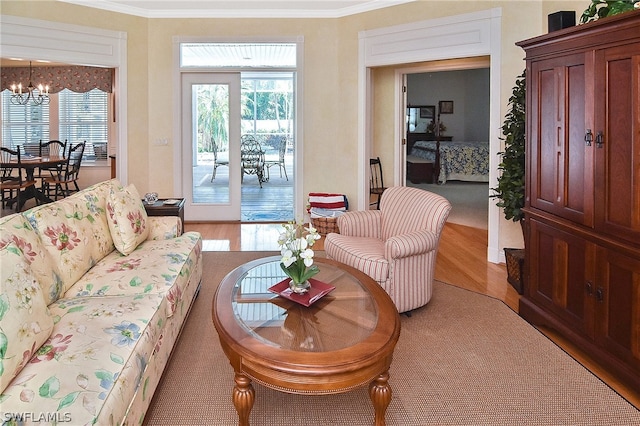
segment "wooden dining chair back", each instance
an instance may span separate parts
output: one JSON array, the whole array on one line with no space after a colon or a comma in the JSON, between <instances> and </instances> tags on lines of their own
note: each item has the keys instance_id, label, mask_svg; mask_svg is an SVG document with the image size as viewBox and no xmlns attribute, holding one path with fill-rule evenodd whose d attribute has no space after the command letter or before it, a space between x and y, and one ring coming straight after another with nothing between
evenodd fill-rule
<instances>
[{"instance_id":1,"label":"wooden dining chair back","mask_svg":"<svg viewBox=\"0 0 640 426\"><path fill-rule=\"evenodd\" d=\"M257 140L251 135L243 135L241 142L241 183L243 183L243 178L245 174L250 175L256 175L258 178L258 182L261 188L264 181L264 176L265 154Z\"/></svg>"},{"instance_id":2,"label":"wooden dining chair back","mask_svg":"<svg viewBox=\"0 0 640 426\"><path fill-rule=\"evenodd\" d=\"M48 141L40 141L39 150L39 156L47 156L64 157L66 153L67 143L66 139L64 142L58 140L52 140Z\"/></svg>"},{"instance_id":3,"label":"wooden dining chair back","mask_svg":"<svg viewBox=\"0 0 640 426\"><path fill-rule=\"evenodd\" d=\"M376 205L376 209L380 209L380 200L383 193L387 188L384 185L383 178L383 174L381 162L380 157L370 158L370 198L371 196L375 197L375 201L370 203L370 205Z\"/></svg>"},{"instance_id":4,"label":"wooden dining chair back","mask_svg":"<svg viewBox=\"0 0 640 426\"><path fill-rule=\"evenodd\" d=\"M54 176L44 178L44 191L46 195L56 200L60 197L65 197L80 190L78 184L78 179L85 147L87 141L76 144L71 144L69 148L67 160Z\"/></svg>"},{"instance_id":5,"label":"wooden dining chair back","mask_svg":"<svg viewBox=\"0 0 640 426\"><path fill-rule=\"evenodd\" d=\"M39 157L58 157L62 158L66 156L67 143L66 139L64 142L57 140L44 141L40 140L39 145ZM61 169L61 164L49 167L42 167L38 169L38 174L36 178L40 179L41 187L44 187L44 183L42 180L46 177L54 176Z\"/></svg>"},{"instance_id":6,"label":"wooden dining chair back","mask_svg":"<svg viewBox=\"0 0 640 426\"><path fill-rule=\"evenodd\" d=\"M213 141L212 139L212 145L214 157L214 162L211 180L210 181L211 183L215 179L216 175L217 168L220 166L229 166L229 163L228 158L224 159L225 158L220 158L219 153L219 147L214 139Z\"/></svg>"},{"instance_id":7,"label":"wooden dining chair back","mask_svg":"<svg viewBox=\"0 0 640 426\"><path fill-rule=\"evenodd\" d=\"M5 147L0 147L0 156L2 167L0 186L2 198L2 207L8 207L11 203L15 204L15 209L18 213L23 204L21 197L23 190L35 185L35 180L29 180L25 179L23 174L21 152L20 145L15 150Z\"/></svg>"}]
</instances>

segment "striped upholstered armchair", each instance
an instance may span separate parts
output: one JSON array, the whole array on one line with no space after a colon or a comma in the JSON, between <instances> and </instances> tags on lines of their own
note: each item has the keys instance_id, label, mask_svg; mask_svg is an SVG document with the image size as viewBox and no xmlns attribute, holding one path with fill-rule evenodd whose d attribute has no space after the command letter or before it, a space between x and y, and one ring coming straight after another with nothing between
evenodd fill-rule
<instances>
[{"instance_id":1,"label":"striped upholstered armchair","mask_svg":"<svg viewBox=\"0 0 640 426\"><path fill-rule=\"evenodd\" d=\"M326 236L324 247L328 257L356 268L362 271L377 281L393 300L399 312L406 312L427 304L431 298L436 258L441 232L451 208L449 201L439 195L415 188L398 186L387 189L382 196L379 210L354 211L343 214L336 220L341 234L331 233Z\"/></svg>"}]
</instances>

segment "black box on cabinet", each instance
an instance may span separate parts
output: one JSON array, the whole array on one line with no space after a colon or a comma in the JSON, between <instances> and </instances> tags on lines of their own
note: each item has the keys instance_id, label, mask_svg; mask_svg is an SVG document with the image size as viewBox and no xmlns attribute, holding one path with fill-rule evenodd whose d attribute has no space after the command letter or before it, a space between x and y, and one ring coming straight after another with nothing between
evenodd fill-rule
<instances>
[{"instance_id":1,"label":"black box on cabinet","mask_svg":"<svg viewBox=\"0 0 640 426\"><path fill-rule=\"evenodd\" d=\"M576 16L575 11L560 11L548 15L548 32L551 32L566 28L572 27L576 25Z\"/></svg>"}]
</instances>

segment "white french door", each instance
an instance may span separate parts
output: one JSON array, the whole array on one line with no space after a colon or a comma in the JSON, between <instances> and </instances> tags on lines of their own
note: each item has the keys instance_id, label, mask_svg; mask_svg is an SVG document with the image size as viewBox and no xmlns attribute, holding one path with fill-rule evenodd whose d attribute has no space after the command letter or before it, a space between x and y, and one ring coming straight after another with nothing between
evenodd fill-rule
<instances>
[{"instance_id":1,"label":"white french door","mask_svg":"<svg viewBox=\"0 0 640 426\"><path fill-rule=\"evenodd\" d=\"M241 219L241 173L240 169L241 99L240 73L182 73L182 157L184 174L183 185L183 192L185 199L185 220L198 221L226 220L233 221ZM215 142L217 149L212 148Z\"/></svg>"}]
</instances>

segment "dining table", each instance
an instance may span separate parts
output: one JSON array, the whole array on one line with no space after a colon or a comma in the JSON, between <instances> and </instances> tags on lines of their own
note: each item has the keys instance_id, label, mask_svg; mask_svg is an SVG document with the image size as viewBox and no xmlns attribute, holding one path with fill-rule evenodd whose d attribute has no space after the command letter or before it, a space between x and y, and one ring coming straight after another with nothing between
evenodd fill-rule
<instances>
[{"instance_id":1,"label":"dining table","mask_svg":"<svg viewBox=\"0 0 640 426\"><path fill-rule=\"evenodd\" d=\"M35 171L38 169L47 169L64 164L67 160L66 157L52 154L43 156L23 155L22 154L19 165L17 160L8 162L3 161L0 165L3 168L12 168L21 167L25 172L25 179L28 181L35 181ZM27 200L32 199L36 199L38 204L45 204L54 201L36 185L31 185L23 190L20 197L19 211L22 209ZM16 202L18 197L6 201L10 207Z\"/></svg>"}]
</instances>

